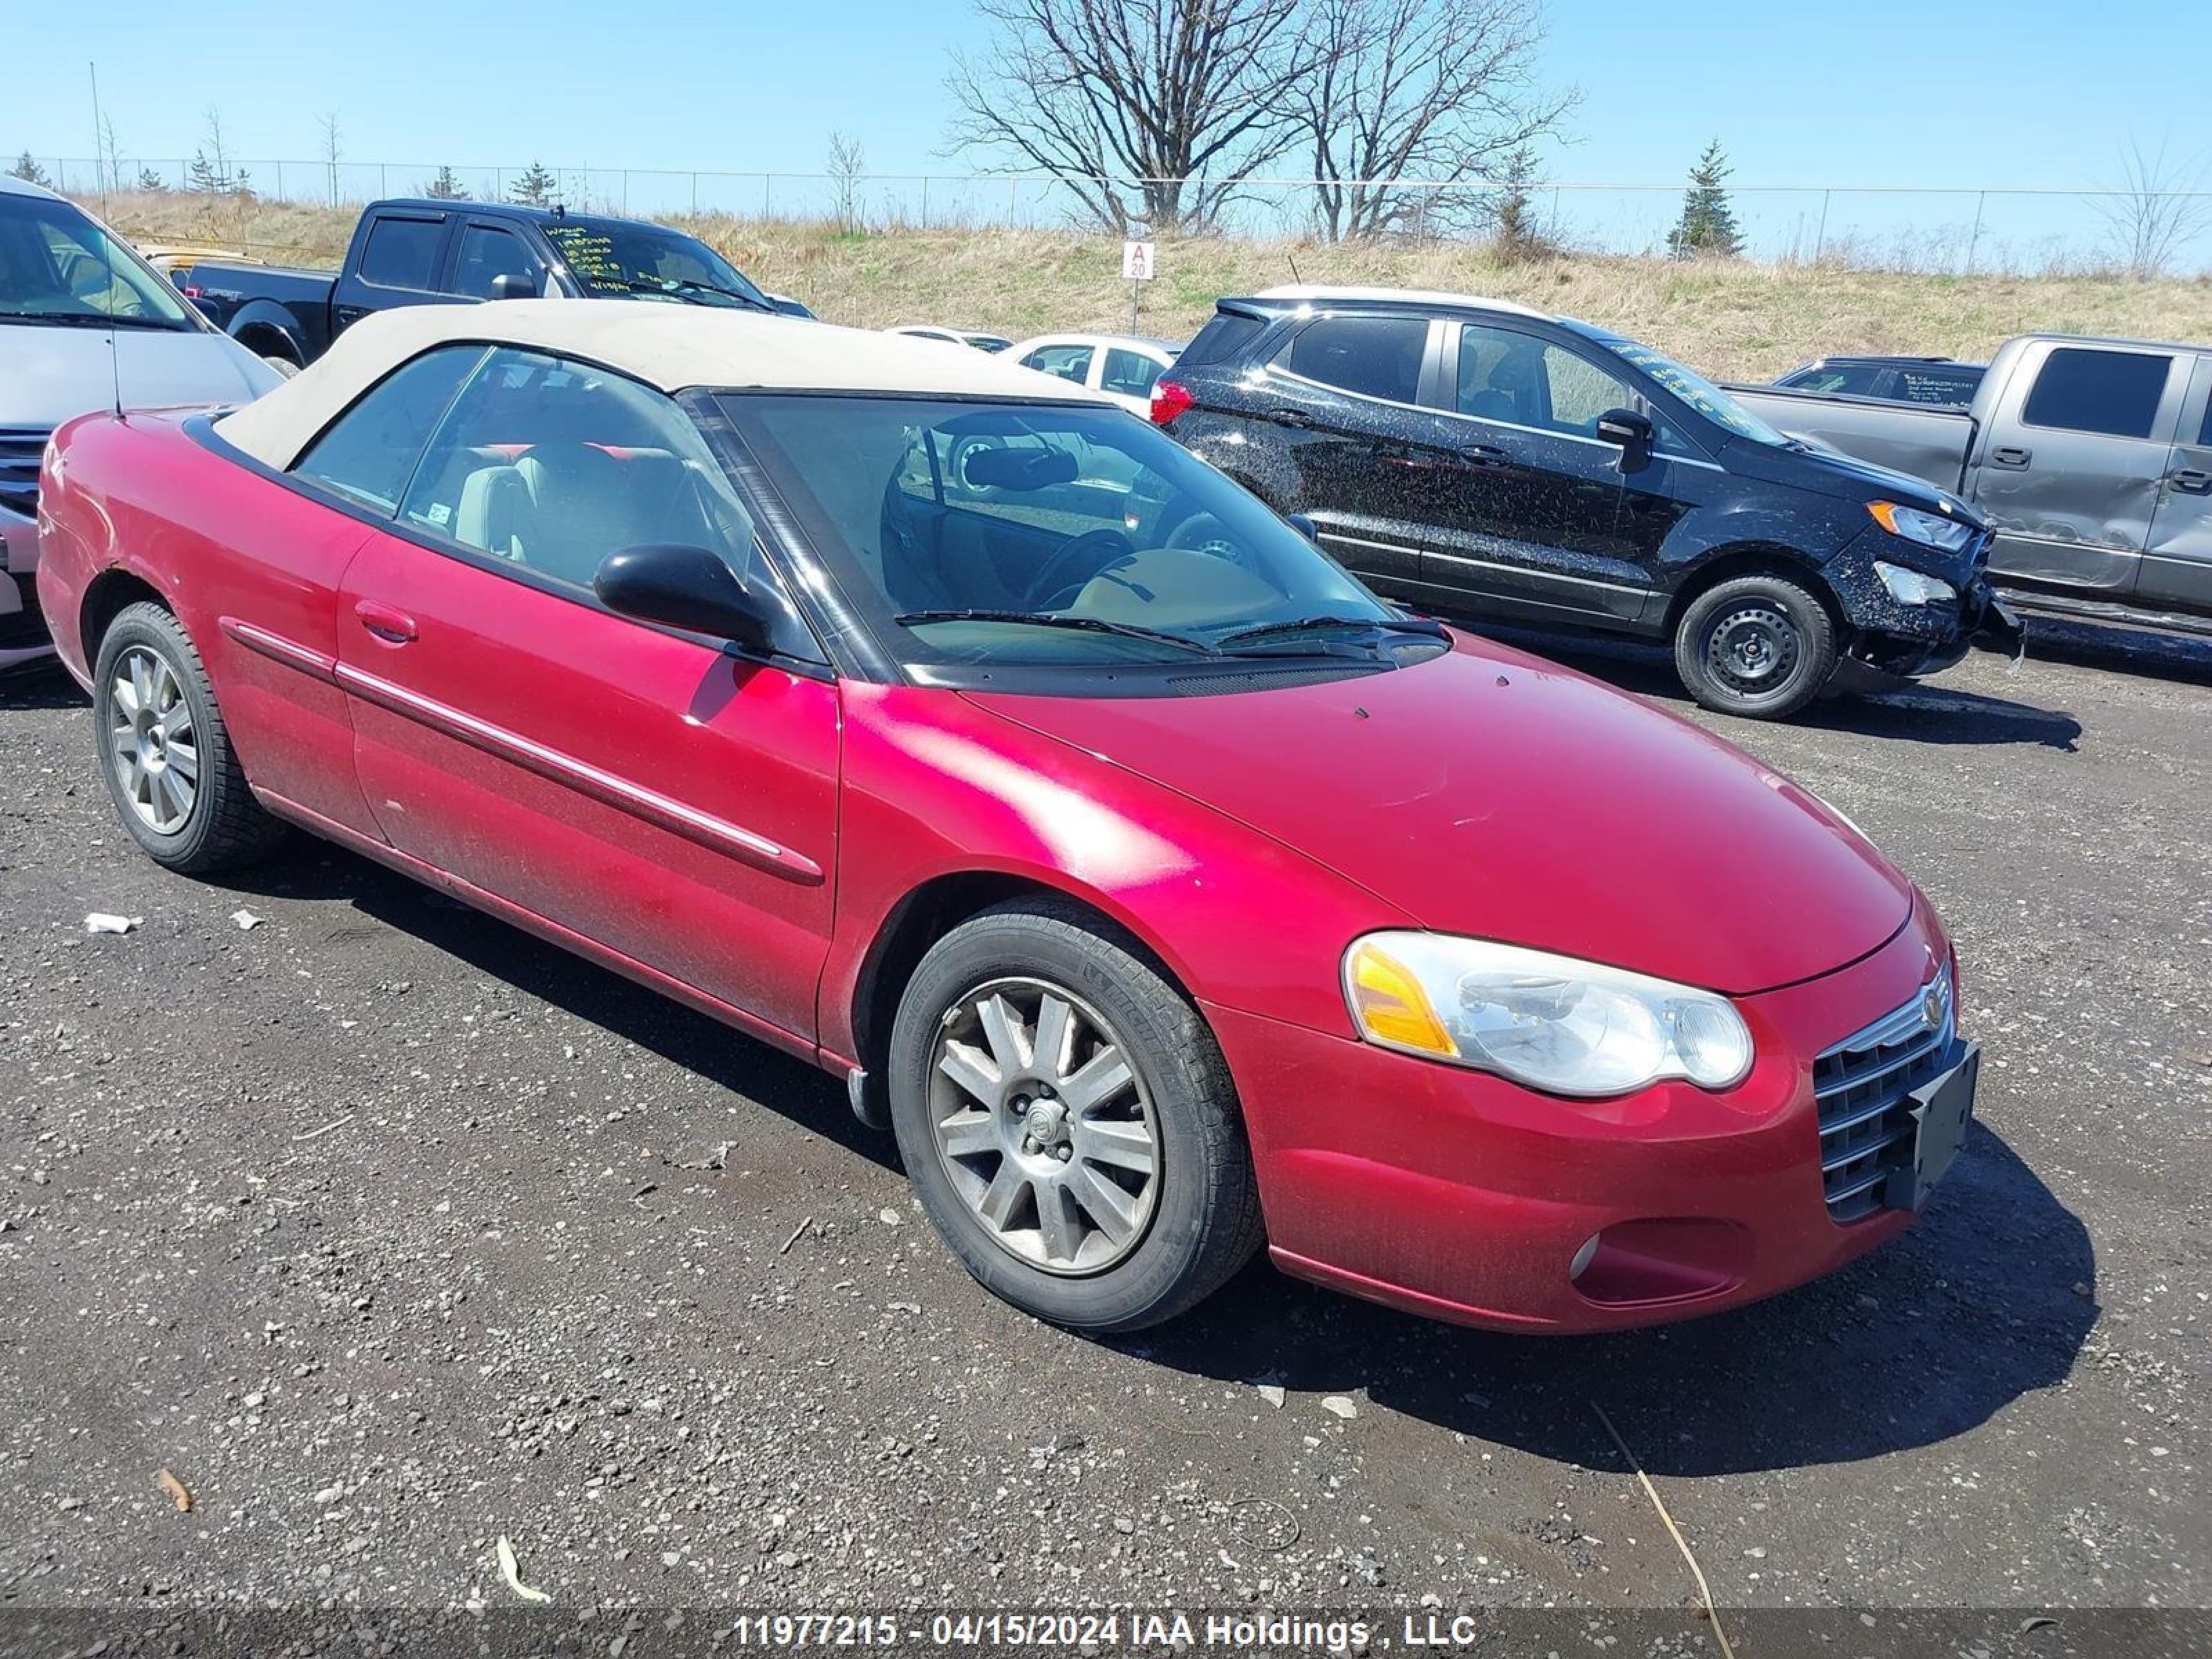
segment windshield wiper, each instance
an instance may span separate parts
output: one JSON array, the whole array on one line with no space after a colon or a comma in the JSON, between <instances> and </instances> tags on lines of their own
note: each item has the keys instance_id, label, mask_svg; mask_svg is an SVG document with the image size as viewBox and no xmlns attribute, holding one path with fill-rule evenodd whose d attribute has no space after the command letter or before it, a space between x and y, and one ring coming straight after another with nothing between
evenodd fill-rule
<instances>
[{"instance_id":1,"label":"windshield wiper","mask_svg":"<svg viewBox=\"0 0 2212 1659\"><path fill-rule=\"evenodd\" d=\"M732 300L750 308L774 314L773 306L738 291L693 279L638 279L598 273L583 279L588 286L620 292L679 301L689 295L710 295Z\"/></svg>"},{"instance_id":2,"label":"windshield wiper","mask_svg":"<svg viewBox=\"0 0 2212 1659\"><path fill-rule=\"evenodd\" d=\"M695 291L715 295L734 300L749 307L771 313L775 313L775 307L764 300L740 290L694 279L670 279L670 285L675 292L687 292Z\"/></svg>"},{"instance_id":3,"label":"windshield wiper","mask_svg":"<svg viewBox=\"0 0 2212 1659\"><path fill-rule=\"evenodd\" d=\"M108 315L101 313L29 312L12 309L0 312L0 321L13 322L19 321L59 326L109 329L135 329L173 331L189 329L191 325L157 318Z\"/></svg>"},{"instance_id":4,"label":"windshield wiper","mask_svg":"<svg viewBox=\"0 0 2212 1659\"><path fill-rule=\"evenodd\" d=\"M894 616L894 623L908 627L935 623L963 621L1013 623L1109 634L1169 645L1187 652L1211 656L1222 654L1218 647L1185 635L1133 624L1082 616L1004 609L969 609L915 610Z\"/></svg>"},{"instance_id":5,"label":"windshield wiper","mask_svg":"<svg viewBox=\"0 0 2212 1659\"><path fill-rule=\"evenodd\" d=\"M1318 615L1243 627L1223 636L1216 643L1218 648L1226 650L1239 644L1326 629L1355 629L1379 635L1384 629L1414 633L1442 641L1449 636L1443 625L1427 618L1397 617L1358 617Z\"/></svg>"}]
</instances>

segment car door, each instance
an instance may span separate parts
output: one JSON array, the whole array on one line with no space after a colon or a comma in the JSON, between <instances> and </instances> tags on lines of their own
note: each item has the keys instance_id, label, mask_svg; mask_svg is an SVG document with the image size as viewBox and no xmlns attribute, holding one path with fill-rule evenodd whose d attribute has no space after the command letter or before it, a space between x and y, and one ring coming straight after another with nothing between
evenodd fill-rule
<instances>
[{"instance_id":1,"label":"car door","mask_svg":"<svg viewBox=\"0 0 2212 1659\"><path fill-rule=\"evenodd\" d=\"M240 568L253 577L231 591L223 568L210 568L202 586L215 605L225 651L222 693L227 716L258 787L357 834L381 839L381 830L362 795L352 757L353 729L347 698L337 681L338 597L353 557L396 509L428 433L434 427L483 353L481 346L450 346L427 352L387 374L307 446L289 468L287 483L256 483L257 499L226 537Z\"/></svg>"},{"instance_id":2,"label":"car door","mask_svg":"<svg viewBox=\"0 0 2212 1659\"><path fill-rule=\"evenodd\" d=\"M1635 622L1651 602L1662 544L1710 481L1712 469L1670 434L1641 469L1624 475L1620 447L1596 436L1597 417L1610 409L1649 410L1624 378L1583 351L1534 331L1471 319L1448 325L1438 399L1448 409L1455 487L1439 495L1443 504L1424 554L1424 578L1432 590L1454 593L1480 609L1527 619L1619 624Z\"/></svg>"},{"instance_id":3,"label":"car door","mask_svg":"<svg viewBox=\"0 0 2212 1659\"><path fill-rule=\"evenodd\" d=\"M408 305L461 302L459 296L441 290L451 222L446 215L427 210L417 212L381 212L374 214L361 233L360 255L342 272L332 295L332 326L338 332L372 312Z\"/></svg>"},{"instance_id":4,"label":"car door","mask_svg":"<svg viewBox=\"0 0 2212 1659\"><path fill-rule=\"evenodd\" d=\"M1029 351L1019 360L1024 366L1081 386L1088 384L1095 349L1087 343L1058 342L1045 343Z\"/></svg>"},{"instance_id":5,"label":"car door","mask_svg":"<svg viewBox=\"0 0 2212 1659\"><path fill-rule=\"evenodd\" d=\"M2191 363L2168 349L2100 342L2094 343L2040 343L2027 348L1978 437L1973 458L1972 500L1995 531L1990 566L1999 574L2082 590L2091 596L2124 596L2133 589L2169 465Z\"/></svg>"},{"instance_id":6,"label":"car door","mask_svg":"<svg viewBox=\"0 0 2212 1659\"><path fill-rule=\"evenodd\" d=\"M795 616L778 653L754 659L716 641L616 615L596 600L591 580L604 556L629 544L676 542L711 546L750 582L775 583L747 513L687 413L661 393L591 366L504 347L487 351L428 442L394 520L356 556L340 598L339 679L351 700L361 787L388 841L404 854L550 924L552 930L736 1011L763 1035L800 1048L812 1040L815 988L830 930L839 752L837 686Z\"/></svg>"},{"instance_id":7,"label":"car door","mask_svg":"<svg viewBox=\"0 0 2212 1659\"><path fill-rule=\"evenodd\" d=\"M1167 366L1165 359L1128 347L1111 345L1101 349L1092 374L1095 387L1112 397L1133 413L1147 414L1153 386Z\"/></svg>"},{"instance_id":8,"label":"car door","mask_svg":"<svg viewBox=\"0 0 2212 1659\"><path fill-rule=\"evenodd\" d=\"M2142 604L2212 614L2212 354L2196 357L2191 384L2183 411L2180 440L2175 443L2152 521L2135 597Z\"/></svg>"},{"instance_id":9,"label":"car door","mask_svg":"<svg viewBox=\"0 0 2212 1659\"><path fill-rule=\"evenodd\" d=\"M1434 376L1443 322L1413 312L1351 310L1324 313L1302 325L1277 350L1263 375L1238 394L1253 417L1274 428L1270 437L1292 477L1292 508L1312 519L1324 548L1380 593L1424 604L1433 597L1423 579L1422 550L1463 469L1453 449L1457 435L1421 395Z\"/></svg>"},{"instance_id":10,"label":"car door","mask_svg":"<svg viewBox=\"0 0 2212 1659\"><path fill-rule=\"evenodd\" d=\"M547 288L545 264L514 231L494 221L471 218L462 222L456 234L451 267L444 286L453 294L465 299L488 301L501 297L494 286L495 278L503 276L528 277L534 293L544 295Z\"/></svg>"}]
</instances>

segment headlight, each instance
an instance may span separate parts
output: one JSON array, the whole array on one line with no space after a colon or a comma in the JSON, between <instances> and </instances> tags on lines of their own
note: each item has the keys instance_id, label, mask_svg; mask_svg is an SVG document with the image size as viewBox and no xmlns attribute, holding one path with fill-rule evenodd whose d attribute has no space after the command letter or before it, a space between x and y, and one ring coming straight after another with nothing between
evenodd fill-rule
<instances>
[{"instance_id":1,"label":"headlight","mask_svg":"<svg viewBox=\"0 0 2212 1659\"><path fill-rule=\"evenodd\" d=\"M1915 605L1954 600L1958 595L1954 586L1933 576L1877 560L1873 562L1874 571L1889 593L1901 604Z\"/></svg>"},{"instance_id":2,"label":"headlight","mask_svg":"<svg viewBox=\"0 0 2212 1659\"><path fill-rule=\"evenodd\" d=\"M1707 1089L1727 1089L1747 1075L1753 1055L1748 1029L1729 1000L1711 993L1579 960L1510 945L1418 931L1371 933L1354 942L1343 961L1344 988L1355 1025L1365 1039L1384 1048L1495 1073L1546 1092L1587 1098L1628 1093L1665 1078L1683 1078Z\"/></svg>"},{"instance_id":3,"label":"headlight","mask_svg":"<svg viewBox=\"0 0 2212 1659\"><path fill-rule=\"evenodd\" d=\"M1962 551L1979 532L1966 522L1883 500L1869 502L1866 509L1886 532L1901 538L1946 551Z\"/></svg>"}]
</instances>

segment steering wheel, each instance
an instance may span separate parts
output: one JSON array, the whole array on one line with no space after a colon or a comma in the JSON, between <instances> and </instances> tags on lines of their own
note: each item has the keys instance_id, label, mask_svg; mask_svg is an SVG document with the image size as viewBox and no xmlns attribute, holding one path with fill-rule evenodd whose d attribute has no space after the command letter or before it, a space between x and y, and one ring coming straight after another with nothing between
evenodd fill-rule
<instances>
[{"instance_id":1,"label":"steering wheel","mask_svg":"<svg viewBox=\"0 0 2212 1659\"><path fill-rule=\"evenodd\" d=\"M1129 537L1117 530L1101 528L1076 537L1063 544L1041 567L1030 585L1030 599L1041 609L1055 609L1077 597L1085 585L1112 564L1133 556L1137 550ZM1080 556L1091 554L1090 565L1079 581L1068 580ZM1107 556L1097 557L1102 549Z\"/></svg>"},{"instance_id":2,"label":"steering wheel","mask_svg":"<svg viewBox=\"0 0 2212 1659\"><path fill-rule=\"evenodd\" d=\"M1200 511L1184 520L1169 537L1166 544L1170 549L1206 554L1241 568L1251 568L1243 544L1231 537L1224 523L1213 513Z\"/></svg>"}]
</instances>

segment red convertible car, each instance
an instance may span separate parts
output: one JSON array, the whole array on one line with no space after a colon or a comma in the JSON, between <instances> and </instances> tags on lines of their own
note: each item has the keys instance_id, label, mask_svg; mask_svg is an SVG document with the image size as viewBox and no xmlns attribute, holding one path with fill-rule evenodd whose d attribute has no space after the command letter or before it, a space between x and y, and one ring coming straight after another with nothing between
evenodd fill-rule
<instances>
[{"instance_id":1,"label":"red convertible car","mask_svg":"<svg viewBox=\"0 0 2212 1659\"><path fill-rule=\"evenodd\" d=\"M861 1116L890 1124L927 1213L973 1274L1008 1301L1070 1328L1129 1329L1190 1308L1261 1247L1286 1271L1438 1317L1532 1332L1616 1328L1729 1307L1823 1274L1905 1227L1966 1134L1978 1056L1956 1034L1954 953L1926 900L1848 823L1759 762L1627 695L1380 603L1287 524L1164 435L1091 393L985 356L813 324L691 310L526 301L371 317L298 378L235 413L84 417L57 435L42 480L40 591L62 653L94 698L99 769L128 832L169 868L207 872L264 856L288 824L340 842L847 1077Z\"/></svg>"}]
</instances>

